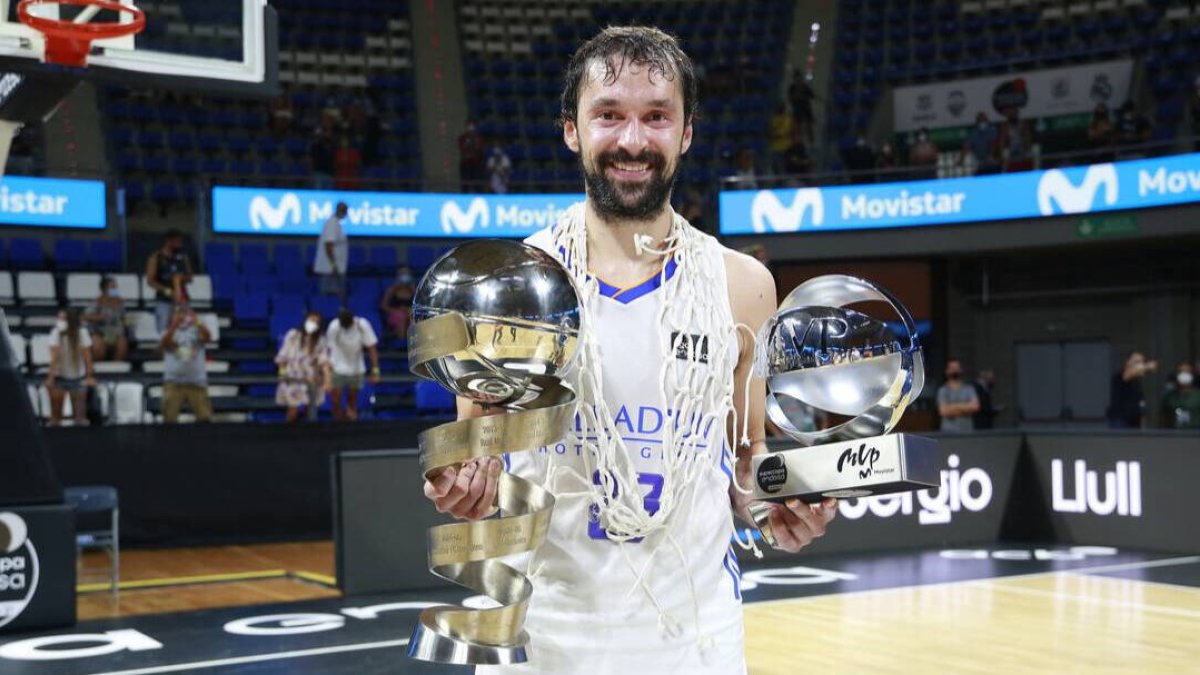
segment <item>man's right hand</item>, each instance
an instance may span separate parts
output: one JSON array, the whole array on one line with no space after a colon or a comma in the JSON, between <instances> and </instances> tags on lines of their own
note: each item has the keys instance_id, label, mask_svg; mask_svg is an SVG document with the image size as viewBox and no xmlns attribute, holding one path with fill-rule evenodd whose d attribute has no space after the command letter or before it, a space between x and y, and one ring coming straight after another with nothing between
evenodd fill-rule
<instances>
[{"instance_id":1,"label":"man's right hand","mask_svg":"<svg viewBox=\"0 0 1200 675\"><path fill-rule=\"evenodd\" d=\"M488 517L496 511L495 500L499 475L502 469L502 462L498 457L478 458L459 467L448 467L431 480L426 480L424 487L425 494L435 505L438 512L450 514L458 518L469 520L476 520Z\"/></svg>"}]
</instances>

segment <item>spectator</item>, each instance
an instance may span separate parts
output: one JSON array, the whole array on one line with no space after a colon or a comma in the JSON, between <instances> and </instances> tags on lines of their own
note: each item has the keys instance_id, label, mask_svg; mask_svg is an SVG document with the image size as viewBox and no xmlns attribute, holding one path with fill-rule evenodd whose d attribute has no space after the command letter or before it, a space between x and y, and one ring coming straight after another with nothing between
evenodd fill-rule
<instances>
[{"instance_id":1,"label":"spectator","mask_svg":"<svg viewBox=\"0 0 1200 675\"><path fill-rule=\"evenodd\" d=\"M290 131L294 118L294 111L291 98L287 90L285 88L283 93L272 101L270 105L270 123L272 131L276 134L283 135Z\"/></svg>"},{"instance_id":2,"label":"spectator","mask_svg":"<svg viewBox=\"0 0 1200 675\"><path fill-rule=\"evenodd\" d=\"M1177 368L1174 376L1175 386L1164 395L1163 404L1163 423L1165 427L1177 429L1200 429L1200 390L1195 387L1195 370L1191 363L1181 363Z\"/></svg>"},{"instance_id":3,"label":"spectator","mask_svg":"<svg viewBox=\"0 0 1200 675\"><path fill-rule=\"evenodd\" d=\"M966 432L974 430L973 417L980 409L980 403L973 387L964 384L962 365L957 359L951 359L947 364L945 373L947 381L937 390L937 399L938 411L941 418L940 429L944 431Z\"/></svg>"},{"instance_id":4,"label":"spectator","mask_svg":"<svg viewBox=\"0 0 1200 675\"><path fill-rule=\"evenodd\" d=\"M412 300L415 292L414 280L411 272L408 267L402 266L398 269L395 281L385 292L380 302L380 307L387 325L395 337L403 339L407 338L407 330L411 315Z\"/></svg>"},{"instance_id":5,"label":"spectator","mask_svg":"<svg viewBox=\"0 0 1200 675\"><path fill-rule=\"evenodd\" d=\"M363 360L365 350L371 362L370 383L375 384L379 383L380 372L377 347L377 337L369 321L356 315L348 308L342 308L335 320L330 323L326 335L330 350L330 358L332 369L332 405L334 418L338 420L356 420L358 416L357 403L358 393L362 386L365 372Z\"/></svg>"},{"instance_id":6,"label":"spectator","mask_svg":"<svg viewBox=\"0 0 1200 675\"><path fill-rule=\"evenodd\" d=\"M1190 98L1190 131L1192 136L1193 146L1193 150L1200 152L1200 75L1197 75L1193 83L1193 89Z\"/></svg>"},{"instance_id":7,"label":"spectator","mask_svg":"<svg viewBox=\"0 0 1200 675\"><path fill-rule=\"evenodd\" d=\"M852 182L871 182L871 175L860 175L874 169L876 160L875 152L865 134L860 130L856 135L853 145L845 150L843 160L848 170L857 174Z\"/></svg>"},{"instance_id":8,"label":"spectator","mask_svg":"<svg viewBox=\"0 0 1200 675\"><path fill-rule=\"evenodd\" d=\"M1107 106L1103 102L1096 104L1087 132L1089 147L1093 152L1089 158L1091 162L1107 162L1113 159L1112 147L1116 138L1116 128L1112 122Z\"/></svg>"},{"instance_id":9,"label":"spectator","mask_svg":"<svg viewBox=\"0 0 1200 675\"><path fill-rule=\"evenodd\" d=\"M487 161L486 168L489 178L489 188L492 193L499 194L507 194L509 187L509 181L512 170L512 163L509 157L499 145L494 145Z\"/></svg>"},{"instance_id":10,"label":"spectator","mask_svg":"<svg viewBox=\"0 0 1200 675\"><path fill-rule=\"evenodd\" d=\"M289 329L275 358L279 371L279 382L276 393L276 403L286 407L286 420L291 423L298 418L300 406L305 406L308 420L315 421L326 392L333 387L328 344L325 336L321 334L322 318L319 312L308 312L301 327Z\"/></svg>"},{"instance_id":11,"label":"spectator","mask_svg":"<svg viewBox=\"0 0 1200 675\"><path fill-rule=\"evenodd\" d=\"M1149 122L1136 108L1132 101L1128 101L1121 106L1118 112L1115 128L1116 142L1122 145L1136 145L1144 143L1150 139L1151 127Z\"/></svg>"},{"instance_id":12,"label":"spectator","mask_svg":"<svg viewBox=\"0 0 1200 675\"><path fill-rule=\"evenodd\" d=\"M938 148L931 140L927 128L921 128L916 135L916 140L910 149L909 156L909 164L919 169L914 172L914 178L936 178L937 174Z\"/></svg>"},{"instance_id":13,"label":"spectator","mask_svg":"<svg viewBox=\"0 0 1200 675\"><path fill-rule=\"evenodd\" d=\"M734 163L734 171L729 179L732 189L754 189L758 188L757 176L753 152L747 148L743 148L736 153Z\"/></svg>"},{"instance_id":14,"label":"spectator","mask_svg":"<svg viewBox=\"0 0 1200 675\"><path fill-rule=\"evenodd\" d=\"M1107 412L1107 417L1110 428L1140 428L1144 426L1144 413L1145 403L1142 379L1146 373L1157 371L1158 364L1156 360L1147 361L1142 353L1135 351L1129 353L1121 370L1115 373L1112 379L1110 393L1110 402Z\"/></svg>"},{"instance_id":15,"label":"spectator","mask_svg":"<svg viewBox=\"0 0 1200 675\"><path fill-rule=\"evenodd\" d=\"M87 388L95 384L94 379L90 337L81 324L80 310L63 308L59 310L56 324L49 334L50 360L45 384L50 396L50 424L55 427L61 424L65 397L69 395L72 402L74 420L77 425L86 424L86 404Z\"/></svg>"},{"instance_id":16,"label":"spectator","mask_svg":"<svg viewBox=\"0 0 1200 675\"><path fill-rule=\"evenodd\" d=\"M326 190L333 187L333 177L335 173L335 162L336 148L331 134L323 129L317 132L310 146L310 161L314 184L314 188L320 190ZM329 116L323 116L323 126L333 126L327 122Z\"/></svg>"},{"instance_id":17,"label":"spectator","mask_svg":"<svg viewBox=\"0 0 1200 675\"><path fill-rule=\"evenodd\" d=\"M786 155L791 144L796 126L794 117L788 113L786 106L782 102L777 105L775 113L771 118L769 125L770 139L768 147L770 152L772 173L779 175L787 173L786 164Z\"/></svg>"},{"instance_id":18,"label":"spectator","mask_svg":"<svg viewBox=\"0 0 1200 675\"><path fill-rule=\"evenodd\" d=\"M673 197L676 203L675 207L677 212L696 228L702 231L707 231L705 221L705 198L692 182L681 183L673 193Z\"/></svg>"},{"instance_id":19,"label":"spectator","mask_svg":"<svg viewBox=\"0 0 1200 675\"><path fill-rule=\"evenodd\" d=\"M898 165L898 157L893 143L889 140L882 143L875 159L875 165L877 172L877 176L879 180L886 181L895 176Z\"/></svg>"},{"instance_id":20,"label":"spectator","mask_svg":"<svg viewBox=\"0 0 1200 675\"><path fill-rule=\"evenodd\" d=\"M810 172L813 166L813 160L806 140L803 134L798 129L793 132L792 143L789 147L785 158L785 170L788 175L804 175Z\"/></svg>"},{"instance_id":21,"label":"spectator","mask_svg":"<svg viewBox=\"0 0 1200 675\"><path fill-rule=\"evenodd\" d=\"M481 189L485 173L485 146L483 137L479 132L474 121L468 120L465 129L458 139L460 178L465 190L476 190Z\"/></svg>"},{"instance_id":22,"label":"spectator","mask_svg":"<svg viewBox=\"0 0 1200 675\"><path fill-rule=\"evenodd\" d=\"M333 215L325 222L319 240L313 267L313 271L320 276L320 289L322 294L334 295L344 299L345 291L345 277L347 269L349 244L342 223L348 213L348 206L343 202L339 202Z\"/></svg>"},{"instance_id":23,"label":"spectator","mask_svg":"<svg viewBox=\"0 0 1200 675\"><path fill-rule=\"evenodd\" d=\"M802 71L798 70L793 73L793 78L788 90L788 96L796 126L796 129L806 142L811 142L813 138L813 103L816 97L815 93L807 81Z\"/></svg>"},{"instance_id":24,"label":"spectator","mask_svg":"<svg viewBox=\"0 0 1200 675\"><path fill-rule=\"evenodd\" d=\"M89 323L92 334L92 352L94 361L103 361L111 356L111 360L121 362L128 361L129 345L127 334L124 303L116 286L115 280L106 276L100 280L101 294L83 317L85 321Z\"/></svg>"},{"instance_id":25,"label":"spectator","mask_svg":"<svg viewBox=\"0 0 1200 675\"><path fill-rule=\"evenodd\" d=\"M183 403L188 404L198 422L211 421L212 410L207 388L207 377L205 363L205 345L211 338L209 331L198 319L193 309L188 304L179 304L176 309L169 325L161 340L164 359L162 411L164 422L170 424L177 423Z\"/></svg>"},{"instance_id":26,"label":"spectator","mask_svg":"<svg viewBox=\"0 0 1200 675\"><path fill-rule=\"evenodd\" d=\"M183 251L183 234L177 230L172 229L165 234L162 248L157 250L148 257L144 273L146 282L155 292L155 302L154 307L157 331L162 334L171 319L175 305L189 301L186 287L192 278L192 270L189 258Z\"/></svg>"},{"instance_id":27,"label":"spectator","mask_svg":"<svg viewBox=\"0 0 1200 675\"><path fill-rule=\"evenodd\" d=\"M335 177L334 185L337 190L353 190L357 188L362 162L361 153L351 142L350 135L343 133L340 137L338 147L335 153L334 165Z\"/></svg>"},{"instance_id":28,"label":"spectator","mask_svg":"<svg viewBox=\"0 0 1200 675\"><path fill-rule=\"evenodd\" d=\"M1018 171L1031 170L1033 166L1033 129L1027 120L1022 120L1019 115L1019 109L1014 106L1008 106L1002 111L1005 119L1000 125L998 135L998 150L1005 171Z\"/></svg>"},{"instance_id":29,"label":"spectator","mask_svg":"<svg viewBox=\"0 0 1200 675\"><path fill-rule=\"evenodd\" d=\"M967 132L960 158L960 167L968 156L973 158L975 166L975 175L983 175L997 173L1000 168L1000 163L997 145L998 135L998 130L988 119L986 113L980 111L976 117L976 125Z\"/></svg>"},{"instance_id":30,"label":"spectator","mask_svg":"<svg viewBox=\"0 0 1200 675\"><path fill-rule=\"evenodd\" d=\"M998 409L994 404L993 393L995 380L994 371L990 369L981 369L977 378L972 384L979 403L979 410L973 415L973 424L975 429L992 429Z\"/></svg>"}]
</instances>

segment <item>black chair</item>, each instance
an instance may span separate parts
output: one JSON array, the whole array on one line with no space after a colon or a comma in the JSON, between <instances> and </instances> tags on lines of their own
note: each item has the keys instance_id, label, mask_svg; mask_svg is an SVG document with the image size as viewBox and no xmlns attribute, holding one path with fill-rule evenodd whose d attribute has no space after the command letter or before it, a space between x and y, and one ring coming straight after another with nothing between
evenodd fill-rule
<instances>
[{"instance_id":1,"label":"black chair","mask_svg":"<svg viewBox=\"0 0 1200 675\"><path fill-rule=\"evenodd\" d=\"M115 596L119 589L120 550L119 545L119 502L116 488L109 486L81 486L64 488L64 500L75 509L77 518L76 546L78 555L86 548L98 548L106 550L110 559L110 577L111 591ZM86 514L104 514L109 513L111 519L107 528L87 526Z\"/></svg>"}]
</instances>

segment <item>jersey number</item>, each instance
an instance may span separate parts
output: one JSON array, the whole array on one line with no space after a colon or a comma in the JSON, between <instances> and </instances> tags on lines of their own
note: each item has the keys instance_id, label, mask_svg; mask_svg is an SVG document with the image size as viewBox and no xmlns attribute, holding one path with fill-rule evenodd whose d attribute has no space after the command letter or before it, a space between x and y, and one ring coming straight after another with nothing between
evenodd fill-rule
<instances>
[{"instance_id":1,"label":"jersey number","mask_svg":"<svg viewBox=\"0 0 1200 675\"><path fill-rule=\"evenodd\" d=\"M643 499L643 505L647 513L652 515L658 512L663 485L663 475L651 473L638 473L638 484L649 488ZM589 510L588 535L591 539L603 540L608 538L607 531L599 524L598 507L593 503ZM601 485L598 471L593 473L593 484ZM641 538L631 539L631 543L641 542Z\"/></svg>"}]
</instances>

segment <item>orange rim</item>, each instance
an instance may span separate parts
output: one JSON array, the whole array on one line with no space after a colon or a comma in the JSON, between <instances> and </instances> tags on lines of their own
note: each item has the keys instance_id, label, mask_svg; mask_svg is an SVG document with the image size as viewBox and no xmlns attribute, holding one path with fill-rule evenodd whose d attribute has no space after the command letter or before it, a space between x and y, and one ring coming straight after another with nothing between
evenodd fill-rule
<instances>
[{"instance_id":1,"label":"orange rim","mask_svg":"<svg viewBox=\"0 0 1200 675\"><path fill-rule=\"evenodd\" d=\"M140 32L145 26L145 14L141 9L110 0L22 0L18 6L18 16L20 21L46 36L46 46L45 57L47 61L64 65L85 66L92 41L126 36ZM83 6L95 6L103 9L130 14L134 17L129 23L106 22L100 23L75 23L69 20L51 19L33 15L29 8L44 4L53 4Z\"/></svg>"}]
</instances>

